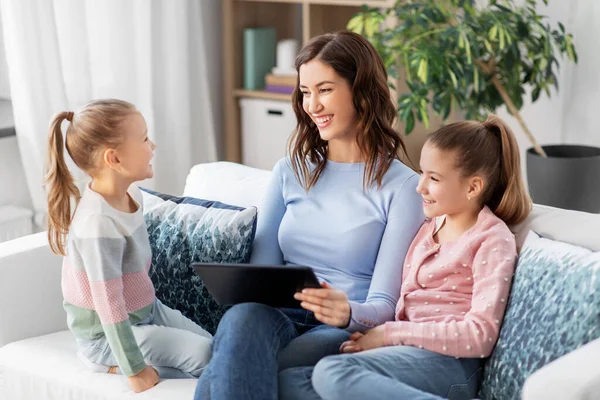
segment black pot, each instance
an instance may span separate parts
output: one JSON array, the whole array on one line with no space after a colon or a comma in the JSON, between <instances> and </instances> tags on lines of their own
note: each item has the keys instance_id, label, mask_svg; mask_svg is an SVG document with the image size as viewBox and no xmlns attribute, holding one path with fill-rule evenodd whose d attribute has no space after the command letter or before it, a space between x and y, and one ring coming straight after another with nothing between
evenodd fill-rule
<instances>
[{"instance_id":1,"label":"black pot","mask_svg":"<svg viewBox=\"0 0 600 400\"><path fill-rule=\"evenodd\" d=\"M544 158L538 155L533 148L528 149L526 155L528 183L531 197L535 203L557 207L594 213L600 213L600 148L587 146L573 145L550 145L542 146L548 157Z\"/></svg>"}]
</instances>

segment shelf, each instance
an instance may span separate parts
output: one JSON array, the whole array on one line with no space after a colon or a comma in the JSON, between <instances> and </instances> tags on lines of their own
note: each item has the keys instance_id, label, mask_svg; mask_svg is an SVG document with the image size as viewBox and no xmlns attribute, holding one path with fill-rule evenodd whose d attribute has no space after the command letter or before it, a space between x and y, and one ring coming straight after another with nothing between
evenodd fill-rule
<instances>
[{"instance_id":1,"label":"shelf","mask_svg":"<svg viewBox=\"0 0 600 400\"><path fill-rule=\"evenodd\" d=\"M394 3L395 0L234 0L240 2L253 2L280 3L303 4L327 5L346 6L359 6L366 5L372 7L391 7Z\"/></svg>"},{"instance_id":2,"label":"shelf","mask_svg":"<svg viewBox=\"0 0 600 400\"><path fill-rule=\"evenodd\" d=\"M237 89L233 92L235 97L242 97L257 98L269 100L287 101L291 101L291 95L287 94L274 93L265 91L251 90Z\"/></svg>"},{"instance_id":3,"label":"shelf","mask_svg":"<svg viewBox=\"0 0 600 400\"><path fill-rule=\"evenodd\" d=\"M363 0L365 1L358 0L354 1L354 0L349 1L347 0L307 0L308 4L321 5L348 6L355 7L361 7L362 5L366 5L370 7L390 7L394 5L394 0Z\"/></svg>"},{"instance_id":4,"label":"shelf","mask_svg":"<svg viewBox=\"0 0 600 400\"><path fill-rule=\"evenodd\" d=\"M305 0L235 0L233 1L240 2L246 2L273 3L286 3L297 4L301 4L305 3Z\"/></svg>"}]
</instances>

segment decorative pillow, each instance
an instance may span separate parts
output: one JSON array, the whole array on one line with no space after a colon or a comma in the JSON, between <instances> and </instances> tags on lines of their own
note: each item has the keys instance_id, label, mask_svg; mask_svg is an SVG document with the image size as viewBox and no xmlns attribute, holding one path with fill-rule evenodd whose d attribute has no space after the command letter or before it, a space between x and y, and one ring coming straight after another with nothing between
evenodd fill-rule
<instances>
[{"instance_id":1,"label":"decorative pillow","mask_svg":"<svg viewBox=\"0 0 600 400\"><path fill-rule=\"evenodd\" d=\"M199 277L193 273L191 262L245 263L249 261L256 228L257 209L252 207L246 209L217 202L203 200L190 197L173 197L142 188L144 214L153 255L150 276L154 284L157 296L165 305L178 310L213 334L226 308L218 305L209 293Z\"/></svg>"},{"instance_id":2,"label":"decorative pillow","mask_svg":"<svg viewBox=\"0 0 600 400\"><path fill-rule=\"evenodd\" d=\"M600 252L595 253L583 248L543 238L530 231L521 250L503 324L497 345L485 367L483 383L479 395L483 399L521 399L521 390L526 380L532 373L554 360L599 337L600 331Z\"/></svg>"}]
</instances>

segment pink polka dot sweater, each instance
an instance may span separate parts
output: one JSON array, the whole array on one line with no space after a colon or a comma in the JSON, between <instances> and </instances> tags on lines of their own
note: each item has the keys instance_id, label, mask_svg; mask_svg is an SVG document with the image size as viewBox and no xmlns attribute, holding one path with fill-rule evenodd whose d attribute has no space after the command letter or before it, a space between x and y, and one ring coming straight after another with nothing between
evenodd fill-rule
<instances>
[{"instance_id":1,"label":"pink polka dot sweater","mask_svg":"<svg viewBox=\"0 0 600 400\"><path fill-rule=\"evenodd\" d=\"M439 244L433 240L436 227L435 219L426 221L417 234L407 254L403 271L401 295L396 308L396 321L385 323L385 344L414 346L450 356L465 358L486 357L490 355L497 339L502 321L517 257L516 246L514 236L504 222L494 215L487 206L480 212L476 224L454 242Z\"/></svg>"}]
</instances>

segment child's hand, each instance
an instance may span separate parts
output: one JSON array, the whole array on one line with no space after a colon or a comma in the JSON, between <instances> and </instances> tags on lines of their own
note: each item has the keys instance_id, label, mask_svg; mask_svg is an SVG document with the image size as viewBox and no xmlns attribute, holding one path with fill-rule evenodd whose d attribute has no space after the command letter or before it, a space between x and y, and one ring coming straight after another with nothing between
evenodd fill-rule
<instances>
[{"instance_id":1,"label":"child's hand","mask_svg":"<svg viewBox=\"0 0 600 400\"><path fill-rule=\"evenodd\" d=\"M381 325L368 331L364 334L357 332L353 333L350 337L350 340L343 343L340 347L340 353L354 353L377 348L384 347L384 334L385 330L384 325Z\"/></svg>"},{"instance_id":2,"label":"child's hand","mask_svg":"<svg viewBox=\"0 0 600 400\"><path fill-rule=\"evenodd\" d=\"M159 377L157 372L154 368L150 366L146 366L142 371L135 375L128 378L130 386L134 392L139 393L147 390L153 387L158 383Z\"/></svg>"},{"instance_id":3,"label":"child's hand","mask_svg":"<svg viewBox=\"0 0 600 400\"><path fill-rule=\"evenodd\" d=\"M294 295L295 299L301 301L301 307L314 313L316 319L323 323L333 326L340 327L347 327L350 321L351 313L350 303L345 292L336 289L325 282L321 282L322 289L305 289Z\"/></svg>"},{"instance_id":4,"label":"child's hand","mask_svg":"<svg viewBox=\"0 0 600 400\"><path fill-rule=\"evenodd\" d=\"M385 345L384 341L385 327L384 325L380 325L376 327L366 332L366 333L356 340L358 347L362 350L369 350L377 348L384 347Z\"/></svg>"}]
</instances>

